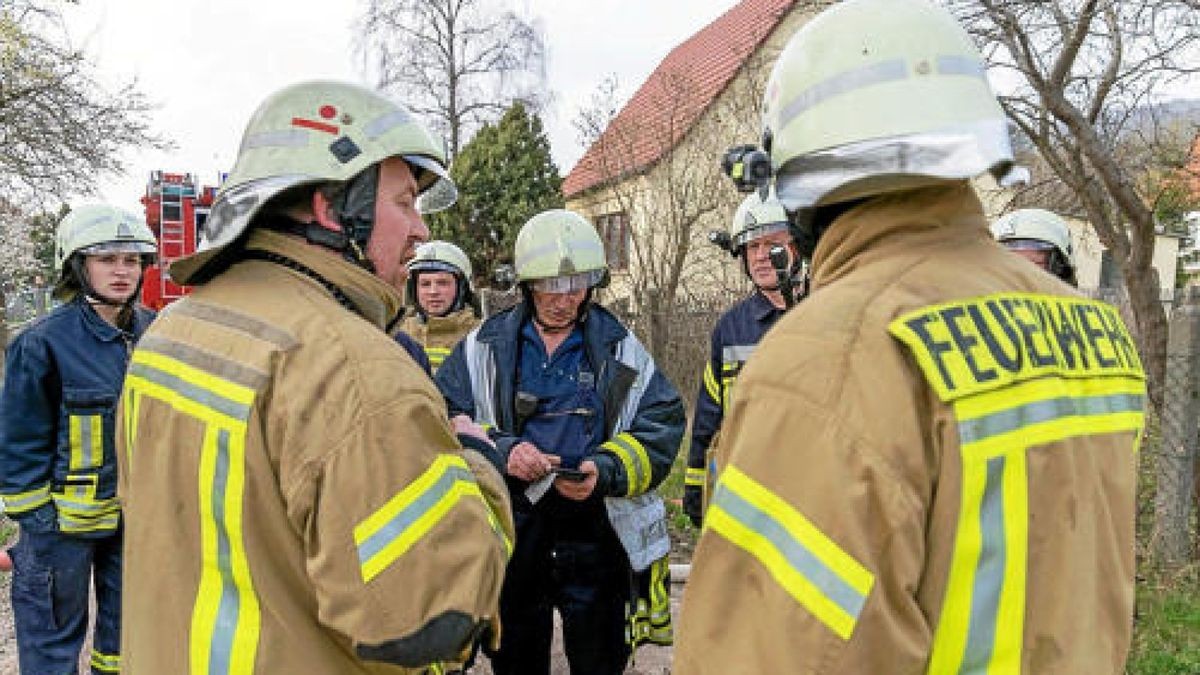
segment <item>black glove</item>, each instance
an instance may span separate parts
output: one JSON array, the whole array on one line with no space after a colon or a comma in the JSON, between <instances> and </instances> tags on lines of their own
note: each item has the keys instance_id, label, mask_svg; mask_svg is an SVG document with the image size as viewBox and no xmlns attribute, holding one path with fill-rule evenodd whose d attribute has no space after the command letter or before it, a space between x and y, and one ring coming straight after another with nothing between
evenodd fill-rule
<instances>
[{"instance_id":1,"label":"black glove","mask_svg":"<svg viewBox=\"0 0 1200 675\"><path fill-rule=\"evenodd\" d=\"M696 528L700 528L702 524L703 499L702 498L702 486L694 485L686 485L684 489L683 504L684 511Z\"/></svg>"}]
</instances>

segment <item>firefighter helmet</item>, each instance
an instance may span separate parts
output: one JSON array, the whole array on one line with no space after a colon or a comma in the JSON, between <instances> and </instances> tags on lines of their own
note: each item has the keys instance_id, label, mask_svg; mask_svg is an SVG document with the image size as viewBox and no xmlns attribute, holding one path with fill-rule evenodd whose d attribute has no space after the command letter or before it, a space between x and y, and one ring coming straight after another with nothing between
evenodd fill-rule
<instances>
[{"instance_id":1,"label":"firefighter helmet","mask_svg":"<svg viewBox=\"0 0 1200 675\"><path fill-rule=\"evenodd\" d=\"M256 109L245 130L234 167L222 187L203 227L201 243L195 253L172 264L171 275L181 283L188 283L197 277L206 263L245 232L266 203L279 194L300 186L333 182L349 182L389 157L401 157L409 164L422 189L416 207L425 214L452 206L458 193L447 172L444 144L436 140L409 109L379 94L356 85L330 81L310 81L291 85L271 95ZM367 219L366 237L373 225L373 210L360 216Z\"/></svg>"},{"instance_id":2,"label":"firefighter helmet","mask_svg":"<svg viewBox=\"0 0 1200 675\"><path fill-rule=\"evenodd\" d=\"M417 299L417 286L419 274L426 272L444 272L452 274L456 281L456 295L448 311L455 312L472 302L474 294L472 266L468 256L458 246L446 241L435 240L424 243L417 247L414 258L407 263L408 273L406 288L408 298L423 312Z\"/></svg>"},{"instance_id":3,"label":"firefighter helmet","mask_svg":"<svg viewBox=\"0 0 1200 675\"><path fill-rule=\"evenodd\" d=\"M538 290L555 293L568 292L603 285L607 278L607 268L604 246L594 226L580 214L566 209L554 209L537 214L522 226L515 243L515 269L518 281L532 283Z\"/></svg>"},{"instance_id":4,"label":"firefighter helmet","mask_svg":"<svg viewBox=\"0 0 1200 675\"><path fill-rule=\"evenodd\" d=\"M72 254L90 255L114 252L132 252L148 256L157 253L157 242L153 233L142 218L121 209L105 205L84 205L70 211L59 224L56 230L54 268L61 274L67 267L66 263Z\"/></svg>"},{"instance_id":5,"label":"firefighter helmet","mask_svg":"<svg viewBox=\"0 0 1200 675\"><path fill-rule=\"evenodd\" d=\"M992 227L992 232L997 241L1012 250L1048 250L1054 252L1049 268L1051 272L1073 283L1075 267L1074 249L1068 225L1061 217L1047 210L1035 208L1017 210L1007 214L995 222ZM1056 256L1058 260L1057 265L1054 260Z\"/></svg>"},{"instance_id":6,"label":"firefighter helmet","mask_svg":"<svg viewBox=\"0 0 1200 675\"><path fill-rule=\"evenodd\" d=\"M789 230L789 220L788 215L782 204L775 197L772 191L765 200L757 190L746 197L735 212L731 225L730 238L730 250L736 256L742 252L746 244L753 240L777 232Z\"/></svg>"},{"instance_id":7,"label":"firefighter helmet","mask_svg":"<svg viewBox=\"0 0 1200 675\"><path fill-rule=\"evenodd\" d=\"M989 170L1001 176L1013 166L1005 117L986 79L984 63L968 35L946 10L924 0L847 0L824 11L795 33L778 59L768 81L764 103L763 146L770 154L777 193L789 212L949 180L967 179Z\"/></svg>"}]
</instances>

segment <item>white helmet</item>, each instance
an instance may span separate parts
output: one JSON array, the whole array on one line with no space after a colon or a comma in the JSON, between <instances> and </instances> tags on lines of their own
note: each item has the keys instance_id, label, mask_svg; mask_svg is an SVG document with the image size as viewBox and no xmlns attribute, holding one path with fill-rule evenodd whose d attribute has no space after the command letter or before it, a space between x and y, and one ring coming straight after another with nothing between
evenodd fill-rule
<instances>
[{"instance_id":1,"label":"white helmet","mask_svg":"<svg viewBox=\"0 0 1200 675\"><path fill-rule=\"evenodd\" d=\"M922 0L847 0L821 12L792 37L773 68L765 95L763 147L770 155L778 196L789 212L942 181L967 179L989 170L1004 175L1013 165L1005 117L986 79L984 63L968 35L946 10Z\"/></svg>"},{"instance_id":2,"label":"white helmet","mask_svg":"<svg viewBox=\"0 0 1200 675\"><path fill-rule=\"evenodd\" d=\"M446 241L436 240L420 244L416 249L414 258L406 264L409 273L406 285L407 297L417 306L420 311L424 312L417 301L417 279L422 272L444 272L452 274L456 281L456 296L448 311L454 313L474 300L473 271L469 257L458 246Z\"/></svg>"},{"instance_id":3,"label":"white helmet","mask_svg":"<svg viewBox=\"0 0 1200 675\"><path fill-rule=\"evenodd\" d=\"M434 138L407 108L361 86L342 82L314 81L291 85L269 96L253 114L244 133L234 167L221 189L202 230L202 239L196 252L171 264L171 275L178 283L194 283L208 262L249 228L256 215L274 197L299 186L336 182L352 182L349 192L357 195L364 203L355 204L354 219L364 223L342 223L344 234L363 250L373 224L374 183L357 190L352 183L389 157L402 157L420 180L421 193L416 207L424 214L451 206L458 194L447 172L444 144Z\"/></svg>"},{"instance_id":4,"label":"white helmet","mask_svg":"<svg viewBox=\"0 0 1200 675\"><path fill-rule=\"evenodd\" d=\"M62 220L56 229L54 267L58 274L54 295L65 300L81 292L88 297L107 305L128 306L136 302L141 289L141 276L133 294L124 302L105 297L92 287L85 268L84 256L123 252L139 254L143 270L152 262L157 251L157 240L143 218L122 209L106 205L92 204L75 207Z\"/></svg>"},{"instance_id":5,"label":"white helmet","mask_svg":"<svg viewBox=\"0 0 1200 675\"><path fill-rule=\"evenodd\" d=\"M1011 250L1048 250L1055 251L1059 257L1058 265L1051 261L1050 271L1074 284L1075 259L1074 250L1068 225L1061 217L1047 210L1035 208L1027 208L1014 211L1003 216L992 225L992 233L996 240Z\"/></svg>"},{"instance_id":6,"label":"white helmet","mask_svg":"<svg viewBox=\"0 0 1200 675\"><path fill-rule=\"evenodd\" d=\"M515 243L514 268L519 281L531 283L540 290L547 292L567 292L603 285L607 278L607 266L604 246L594 226L580 214L566 209L553 209L535 215L522 226Z\"/></svg>"},{"instance_id":7,"label":"white helmet","mask_svg":"<svg viewBox=\"0 0 1200 675\"><path fill-rule=\"evenodd\" d=\"M772 233L786 231L790 228L788 215L782 203L771 192L765 199L756 191L746 197L736 210L731 224L730 237L730 250L736 256L742 252L746 244L753 240Z\"/></svg>"}]
</instances>

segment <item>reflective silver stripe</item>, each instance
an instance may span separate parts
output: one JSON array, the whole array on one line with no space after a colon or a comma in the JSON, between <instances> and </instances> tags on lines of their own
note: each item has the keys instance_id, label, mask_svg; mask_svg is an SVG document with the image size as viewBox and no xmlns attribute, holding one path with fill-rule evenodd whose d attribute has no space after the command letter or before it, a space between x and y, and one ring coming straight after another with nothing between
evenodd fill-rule
<instances>
[{"instance_id":1,"label":"reflective silver stripe","mask_svg":"<svg viewBox=\"0 0 1200 675\"><path fill-rule=\"evenodd\" d=\"M251 389L260 389L266 385L269 379L267 374L259 370L189 345L156 335L150 335L143 338L138 345L140 349L166 356L211 375Z\"/></svg>"},{"instance_id":2,"label":"reflective silver stripe","mask_svg":"<svg viewBox=\"0 0 1200 675\"><path fill-rule=\"evenodd\" d=\"M794 119L808 110L827 100L852 91L887 82L903 80L908 78L908 66L904 59L895 59L844 72L810 86L784 105L780 117L782 127L790 124Z\"/></svg>"},{"instance_id":3,"label":"reflective silver stripe","mask_svg":"<svg viewBox=\"0 0 1200 675\"><path fill-rule=\"evenodd\" d=\"M228 523L230 516L225 512L226 500L225 494L227 489L230 469L229 432L221 428L217 433L217 449L213 480L211 489L212 521L217 537L217 565L221 585L221 589L209 653L211 673L228 673L240 611L240 595L232 564L231 545Z\"/></svg>"},{"instance_id":4,"label":"reflective silver stripe","mask_svg":"<svg viewBox=\"0 0 1200 675\"><path fill-rule=\"evenodd\" d=\"M412 117L404 110L398 109L376 118L367 123L364 127L364 132L369 139L375 139L385 134L396 127L412 123Z\"/></svg>"},{"instance_id":5,"label":"reflective silver stripe","mask_svg":"<svg viewBox=\"0 0 1200 675\"><path fill-rule=\"evenodd\" d=\"M251 410L250 406L225 398L217 393L188 382L177 376L143 363L135 362L130 365L129 373L164 387L201 405L238 420L245 421L249 419Z\"/></svg>"},{"instance_id":6,"label":"reflective silver stripe","mask_svg":"<svg viewBox=\"0 0 1200 675\"><path fill-rule=\"evenodd\" d=\"M1003 477L1005 458L1001 456L987 460L986 483L979 516L982 545L976 569L971 600L971 612L964 658L960 672L976 672L985 673L992 655L996 631L996 621L1005 572L1006 546L1004 520Z\"/></svg>"},{"instance_id":7,"label":"reflective silver stripe","mask_svg":"<svg viewBox=\"0 0 1200 675\"><path fill-rule=\"evenodd\" d=\"M357 551L360 565L364 566L377 554L402 535L418 520L425 515L452 490L455 484L460 481L471 484L476 483L473 474L463 467L451 465L438 477L437 481L428 487L415 499L358 546Z\"/></svg>"},{"instance_id":8,"label":"reflective silver stripe","mask_svg":"<svg viewBox=\"0 0 1200 675\"><path fill-rule=\"evenodd\" d=\"M45 485L25 492L0 495L0 501L3 505L3 512L20 513L40 506L50 501L50 485Z\"/></svg>"},{"instance_id":9,"label":"reflective silver stripe","mask_svg":"<svg viewBox=\"0 0 1200 675\"><path fill-rule=\"evenodd\" d=\"M262 148L285 147L287 148L307 147L310 134L299 129L284 129L264 132L247 136L242 145L241 151Z\"/></svg>"},{"instance_id":10,"label":"reflective silver stripe","mask_svg":"<svg viewBox=\"0 0 1200 675\"><path fill-rule=\"evenodd\" d=\"M199 302L189 296L169 306L170 314L186 316L234 330L254 339L271 343L286 351L299 345L299 340L289 333L259 319L224 308Z\"/></svg>"},{"instance_id":11,"label":"reflective silver stripe","mask_svg":"<svg viewBox=\"0 0 1200 675\"><path fill-rule=\"evenodd\" d=\"M747 345L731 345L725 346L722 350L722 359L724 364L731 364L735 362L744 362L748 360L755 351L757 344L751 344Z\"/></svg>"},{"instance_id":12,"label":"reflective silver stripe","mask_svg":"<svg viewBox=\"0 0 1200 675\"><path fill-rule=\"evenodd\" d=\"M477 340L479 328L475 328L465 337L463 348L474 402L476 422L494 427L498 426L493 395L493 386L496 376L496 367L493 361L491 347Z\"/></svg>"},{"instance_id":13,"label":"reflective silver stripe","mask_svg":"<svg viewBox=\"0 0 1200 675\"><path fill-rule=\"evenodd\" d=\"M962 55L943 55L936 58L938 72L942 75L959 75L986 79L986 72L982 62L974 58Z\"/></svg>"},{"instance_id":14,"label":"reflective silver stripe","mask_svg":"<svg viewBox=\"0 0 1200 675\"><path fill-rule=\"evenodd\" d=\"M1144 407L1144 396L1137 394L1115 394L1091 397L1064 397L1037 401L977 418L960 421L959 430L961 441L964 445L1040 423L1071 416L1085 416L1127 412L1141 412Z\"/></svg>"},{"instance_id":15,"label":"reflective silver stripe","mask_svg":"<svg viewBox=\"0 0 1200 675\"><path fill-rule=\"evenodd\" d=\"M650 354L630 330L617 346L616 357L619 362L633 369L637 374L617 420L611 433L613 437L630 428L635 418L642 398L657 368Z\"/></svg>"},{"instance_id":16,"label":"reflective silver stripe","mask_svg":"<svg viewBox=\"0 0 1200 675\"><path fill-rule=\"evenodd\" d=\"M796 539L772 516L744 499L723 482L718 485L713 502L742 525L766 539L785 559L790 566L849 616L857 621L867 597L849 585L833 570L817 557L802 543Z\"/></svg>"},{"instance_id":17,"label":"reflective silver stripe","mask_svg":"<svg viewBox=\"0 0 1200 675\"><path fill-rule=\"evenodd\" d=\"M77 416L80 432L80 443L81 447L78 450L79 462L79 466L74 468L81 470L94 468L100 465L93 459L97 459L101 462L103 461L102 452L96 453L94 451L93 443L101 440L93 438L91 421L97 416L91 415L85 415L83 416ZM100 454L102 457L94 458L95 454Z\"/></svg>"}]
</instances>

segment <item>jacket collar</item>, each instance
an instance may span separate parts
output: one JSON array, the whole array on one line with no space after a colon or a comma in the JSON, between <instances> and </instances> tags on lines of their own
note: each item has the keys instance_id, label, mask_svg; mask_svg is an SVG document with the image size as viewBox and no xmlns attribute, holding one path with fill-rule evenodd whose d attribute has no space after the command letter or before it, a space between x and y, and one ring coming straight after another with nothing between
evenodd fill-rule
<instances>
[{"instance_id":1,"label":"jacket collar","mask_svg":"<svg viewBox=\"0 0 1200 675\"><path fill-rule=\"evenodd\" d=\"M128 337L141 335L153 317L152 313L142 307L134 305L131 329L128 333L104 320L82 294L78 294L71 302L76 308L85 327L96 339L106 342L111 342Z\"/></svg>"},{"instance_id":2,"label":"jacket collar","mask_svg":"<svg viewBox=\"0 0 1200 675\"><path fill-rule=\"evenodd\" d=\"M959 181L952 184L882 195L868 200L837 217L821 238L812 258L812 284L814 291L833 282L872 260L895 254L899 248L912 251L950 239L991 239L981 202L968 181Z\"/></svg>"},{"instance_id":3,"label":"jacket collar","mask_svg":"<svg viewBox=\"0 0 1200 675\"><path fill-rule=\"evenodd\" d=\"M292 259L319 274L345 294L360 315L381 329L386 329L389 323L399 315L402 309L402 299L400 293L376 276L330 252L308 244L295 237L265 229L257 228L251 232L247 248L268 251Z\"/></svg>"},{"instance_id":4,"label":"jacket collar","mask_svg":"<svg viewBox=\"0 0 1200 675\"><path fill-rule=\"evenodd\" d=\"M765 295L762 291L756 289L750 298L750 305L752 316L758 323L766 323L774 320L778 315L782 315L783 311L775 306Z\"/></svg>"},{"instance_id":5,"label":"jacket collar","mask_svg":"<svg viewBox=\"0 0 1200 675\"><path fill-rule=\"evenodd\" d=\"M429 335L448 334L455 334L467 328L473 327L478 321L473 309L468 306L444 316L437 317L431 316L423 318Z\"/></svg>"},{"instance_id":6,"label":"jacket collar","mask_svg":"<svg viewBox=\"0 0 1200 675\"><path fill-rule=\"evenodd\" d=\"M583 334L586 345L596 341L603 346L621 341L627 334L627 329L607 310L594 303L589 303L586 318L583 324ZM522 325L531 314L525 300L523 300L511 309L485 322L479 330L477 339L482 342L493 343L509 340L515 341L519 335Z\"/></svg>"}]
</instances>

